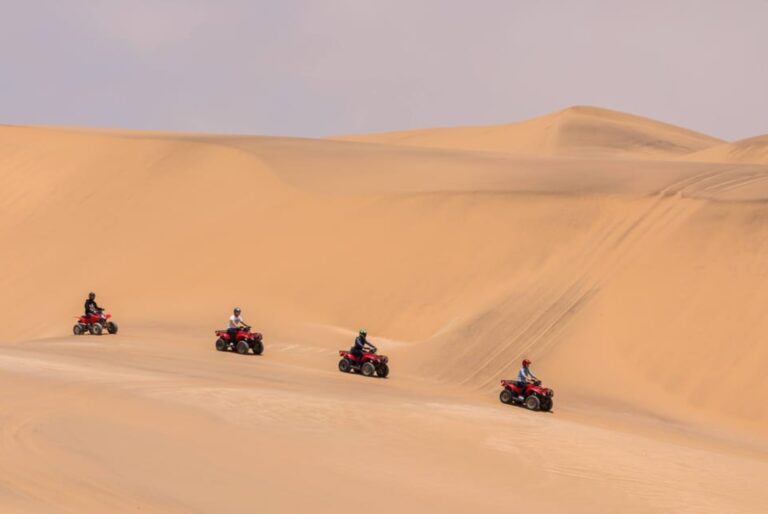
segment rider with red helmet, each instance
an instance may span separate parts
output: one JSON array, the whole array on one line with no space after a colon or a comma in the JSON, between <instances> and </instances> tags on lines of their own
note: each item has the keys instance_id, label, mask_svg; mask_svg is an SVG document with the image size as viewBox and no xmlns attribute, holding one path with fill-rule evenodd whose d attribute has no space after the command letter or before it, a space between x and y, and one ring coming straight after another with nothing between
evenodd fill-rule
<instances>
[{"instance_id":1,"label":"rider with red helmet","mask_svg":"<svg viewBox=\"0 0 768 514\"><path fill-rule=\"evenodd\" d=\"M516 385L520 388L522 393L524 394L528 383L538 379L532 372L529 367L532 362L527 358L522 361L522 366L518 373ZM522 398L522 394L518 396Z\"/></svg>"}]
</instances>

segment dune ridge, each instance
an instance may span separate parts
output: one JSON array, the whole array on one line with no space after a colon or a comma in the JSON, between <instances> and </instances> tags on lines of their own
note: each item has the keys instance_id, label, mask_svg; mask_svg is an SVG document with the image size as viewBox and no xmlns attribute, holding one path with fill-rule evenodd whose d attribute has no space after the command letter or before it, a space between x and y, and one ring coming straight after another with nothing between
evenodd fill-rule
<instances>
[{"instance_id":1,"label":"dune ridge","mask_svg":"<svg viewBox=\"0 0 768 514\"><path fill-rule=\"evenodd\" d=\"M726 162L746 164L768 164L768 135L763 135L714 146L706 149L683 156L681 159L692 161L705 162Z\"/></svg>"},{"instance_id":2,"label":"dune ridge","mask_svg":"<svg viewBox=\"0 0 768 514\"><path fill-rule=\"evenodd\" d=\"M630 158L665 159L705 149L723 142L719 139L676 126L637 116L592 106L574 106L551 114L511 124L416 130L409 131L347 136L338 138L342 140L393 144L424 147L447 148L538 155L583 156L598 156L602 158Z\"/></svg>"}]
</instances>

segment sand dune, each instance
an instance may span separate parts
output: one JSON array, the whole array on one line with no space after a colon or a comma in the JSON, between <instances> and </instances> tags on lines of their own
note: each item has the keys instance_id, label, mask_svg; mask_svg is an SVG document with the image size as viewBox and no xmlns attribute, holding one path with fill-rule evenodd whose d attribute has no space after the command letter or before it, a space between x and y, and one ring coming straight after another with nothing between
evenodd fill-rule
<instances>
[{"instance_id":1,"label":"sand dune","mask_svg":"<svg viewBox=\"0 0 768 514\"><path fill-rule=\"evenodd\" d=\"M696 152L686 155L680 158L686 160L704 162L722 162L752 164L768 164L768 135L763 135L730 143L718 145Z\"/></svg>"},{"instance_id":2,"label":"sand dune","mask_svg":"<svg viewBox=\"0 0 768 514\"><path fill-rule=\"evenodd\" d=\"M719 141L660 123L592 108L579 108L501 128L483 140L478 129L361 141L0 127L0 306L0 368L3 457L0 461L0 505L14 512L218 512L359 511L361 476L382 492L365 509L458 512L496 510L512 503L543 512L593 512L598 498L602 509L625 512L760 512L767 499L761 479L767 470L768 382L765 378L768 239L768 167L756 164L670 160L674 156L715 146ZM496 400L498 379L512 375L523 355L533 358L535 371L557 390L555 414L545 415L503 406ZM393 375L388 380L366 380L336 372L337 349L348 346L358 326L365 326L392 360ZM212 334L235 304L267 337L263 358L215 353ZM72 337L68 333L89 289L117 316L122 332L114 337Z\"/></svg>"},{"instance_id":3,"label":"sand dune","mask_svg":"<svg viewBox=\"0 0 768 514\"><path fill-rule=\"evenodd\" d=\"M646 118L590 106L576 106L552 114L516 123L501 125L431 129L343 137L344 140L414 146L539 155L549 155L609 158L620 157L655 159L669 158L705 149L721 143L721 140L692 131Z\"/></svg>"}]
</instances>

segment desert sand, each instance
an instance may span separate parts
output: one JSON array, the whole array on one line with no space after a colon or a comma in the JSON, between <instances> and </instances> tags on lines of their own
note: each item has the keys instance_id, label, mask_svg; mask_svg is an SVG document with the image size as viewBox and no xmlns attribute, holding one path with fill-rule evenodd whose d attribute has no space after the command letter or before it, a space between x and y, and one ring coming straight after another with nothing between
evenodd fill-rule
<instances>
[{"instance_id":1,"label":"desert sand","mask_svg":"<svg viewBox=\"0 0 768 514\"><path fill-rule=\"evenodd\" d=\"M645 118L591 107L575 107L535 119L496 127L470 127L317 139L0 126L0 511L18 513L491 512L523 508L545 513L759 513L768 505L768 316L768 165L765 137L732 143ZM533 359L533 371L556 391L553 413L532 412L498 402L499 379L513 377L523 356ZM360 326L391 360L391 377L377 380L337 372L338 349L348 348ZM213 330L223 326L233 306L242 306L244 319L266 335L262 357L216 352ZM71 328L90 289L121 325L117 336L72 336Z\"/></svg>"}]
</instances>

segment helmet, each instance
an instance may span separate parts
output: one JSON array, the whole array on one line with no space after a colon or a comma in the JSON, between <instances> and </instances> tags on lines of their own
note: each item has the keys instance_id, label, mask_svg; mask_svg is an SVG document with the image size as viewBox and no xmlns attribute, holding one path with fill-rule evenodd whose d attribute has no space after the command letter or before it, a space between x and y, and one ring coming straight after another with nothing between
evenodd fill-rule
<instances>
[{"instance_id":1,"label":"helmet","mask_svg":"<svg viewBox=\"0 0 768 514\"><path fill-rule=\"evenodd\" d=\"M532 362L528 359L524 359L522 362L523 367L528 367L531 363Z\"/></svg>"},{"instance_id":2,"label":"helmet","mask_svg":"<svg viewBox=\"0 0 768 514\"><path fill-rule=\"evenodd\" d=\"M365 336L367 335L367 331L364 329L360 329L359 334L361 336Z\"/></svg>"},{"instance_id":3,"label":"helmet","mask_svg":"<svg viewBox=\"0 0 768 514\"><path fill-rule=\"evenodd\" d=\"M234 309L234 313L235 315L239 315L241 313L241 309L239 307L235 307Z\"/></svg>"},{"instance_id":4,"label":"helmet","mask_svg":"<svg viewBox=\"0 0 768 514\"><path fill-rule=\"evenodd\" d=\"M90 300L91 299L95 299L95 295L96 296L94 292L89 292L88 296Z\"/></svg>"}]
</instances>

